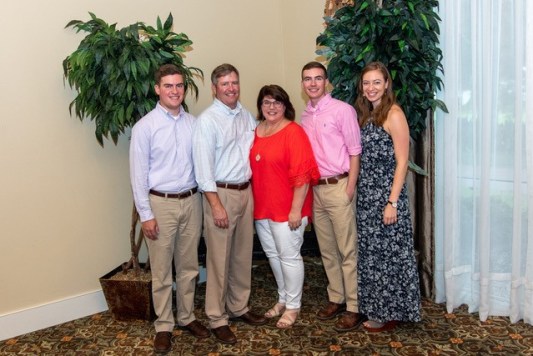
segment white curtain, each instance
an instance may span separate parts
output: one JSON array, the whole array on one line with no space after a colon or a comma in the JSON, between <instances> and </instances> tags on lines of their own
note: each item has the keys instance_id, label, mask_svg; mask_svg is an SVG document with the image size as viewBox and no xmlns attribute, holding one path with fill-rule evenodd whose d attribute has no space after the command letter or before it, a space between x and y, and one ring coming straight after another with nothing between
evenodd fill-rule
<instances>
[{"instance_id":1,"label":"white curtain","mask_svg":"<svg viewBox=\"0 0 533 356\"><path fill-rule=\"evenodd\" d=\"M533 325L533 23L533 0L444 0L439 3L439 13L442 20L440 37L444 68L444 87L439 96L447 105L450 113L437 112L435 120L436 183L435 274L436 302L446 302L448 313L463 304L468 305L470 312L479 312L479 317L483 322L489 316L509 316L512 322L523 321Z\"/></svg>"}]
</instances>

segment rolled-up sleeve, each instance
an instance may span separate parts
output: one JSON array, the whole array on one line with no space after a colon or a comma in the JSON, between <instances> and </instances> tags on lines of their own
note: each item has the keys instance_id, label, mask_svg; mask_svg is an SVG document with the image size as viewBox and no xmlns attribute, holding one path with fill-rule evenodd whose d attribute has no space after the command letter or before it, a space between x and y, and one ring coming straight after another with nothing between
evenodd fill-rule
<instances>
[{"instance_id":1,"label":"rolled-up sleeve","mask_svg":"<svg viewBox=\"0 0 533 356\"><path fill-rule=\"evenodd\" d=\"M201 191L210 192L217 191L215 177L216 134L215 129L213 124L209 122L211 120L206 116L199 116L193 130L193 157L196 180Z\"/></svg>"},{"instance_id":2,"label":"rolled-up sleeve","mask_svg":"<svg viewBox=\"0 0 533 356\"><path fill-rule=\"evenodd\" d=\"M342 127L341 131L344 137L344 141L346 146L347 151L350 156L356 156L361 154L362 150L360 135L360 130L359 125L357 119L357 114L355 110L352 106L343 106L344 111L345 111L342 115Z\"/></svg>"}]
</instances>

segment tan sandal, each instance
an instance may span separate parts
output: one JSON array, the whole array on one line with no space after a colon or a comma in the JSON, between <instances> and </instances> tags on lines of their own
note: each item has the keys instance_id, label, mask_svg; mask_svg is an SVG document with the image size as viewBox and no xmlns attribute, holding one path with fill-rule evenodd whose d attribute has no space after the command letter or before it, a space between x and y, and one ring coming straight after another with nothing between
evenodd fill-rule
<instances>
[{"instance_id":1,"label":"tan sandal","mask_svg":"<svg viewBox=\"0 0 533 356\"><path fill-rule=\"evenodd\" d=\"M300 311L300 309L286 309L282 316L281 317L276 324L276 327L282 329L286 329L291 328L294 324L295 323Z\"/></svg>"},{"instance_id":2,"label":"tan sandal","mask_svg":"<svg viewBox=\"0 0 533 356\"><path fill-rule=\"evenodd\" d=\"M280 303L276 303L272 308L267 311L264 315L267 318L273 318L282 314L285 310L285 305Z\"/></svg>"}]
</instances>

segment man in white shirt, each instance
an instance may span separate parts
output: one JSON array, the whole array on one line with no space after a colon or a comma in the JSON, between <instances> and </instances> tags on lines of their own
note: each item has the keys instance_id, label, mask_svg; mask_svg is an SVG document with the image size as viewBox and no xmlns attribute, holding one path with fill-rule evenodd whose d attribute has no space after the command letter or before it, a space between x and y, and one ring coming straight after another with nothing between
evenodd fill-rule
<instances>
[{"instance_id":1,"label":"man in white shirt","mask_svg":"<svg viewBox=\"0 0 533 356\"><path fill-rule=\"evenodd\" d=\"M212 88L215 98L213 104L199 115L193 134L193 151L196 179L204 197L204 228L207 250L206 263L207 273L205 310L213 333L222 343L233 344L238 341L228 325L229 318L243 321L252 325L261 325L267 322L266 318L252 313L248 307L251 285L251 275L253 244L253 198L250 186L251 170L249 162L249 153L254 137L254 131L257 124L254 116L239 103L240 89L239 74L236 68L230 64L222 64L214 69L211 76Z\"/></svg>"}]
</instances>

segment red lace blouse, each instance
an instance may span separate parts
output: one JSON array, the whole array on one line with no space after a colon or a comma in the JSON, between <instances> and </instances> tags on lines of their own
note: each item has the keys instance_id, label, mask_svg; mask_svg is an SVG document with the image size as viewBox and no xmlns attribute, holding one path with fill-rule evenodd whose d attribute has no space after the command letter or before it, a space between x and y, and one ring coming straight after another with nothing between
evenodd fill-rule
<instances>
[{"instance_id":1,"label":"red lace blouse","mask_svg":"<svg viewBox=\"0 0 533 356\"><path fill-rule=\"evenodd\" d=\"M302 128L297 124L292 122L279 132L267 137L259 137L255 134L254 142L250 152L250 161L252 172L252 189L254 197L254 219L270 219L277 222L283 222L288 221L288 215L291 208L293 197L293 188L310 182L309 189L302 208L302 216L312 217L312 187L320 177L317 164L307 136Z\"/></svg>"}]
</instances>

